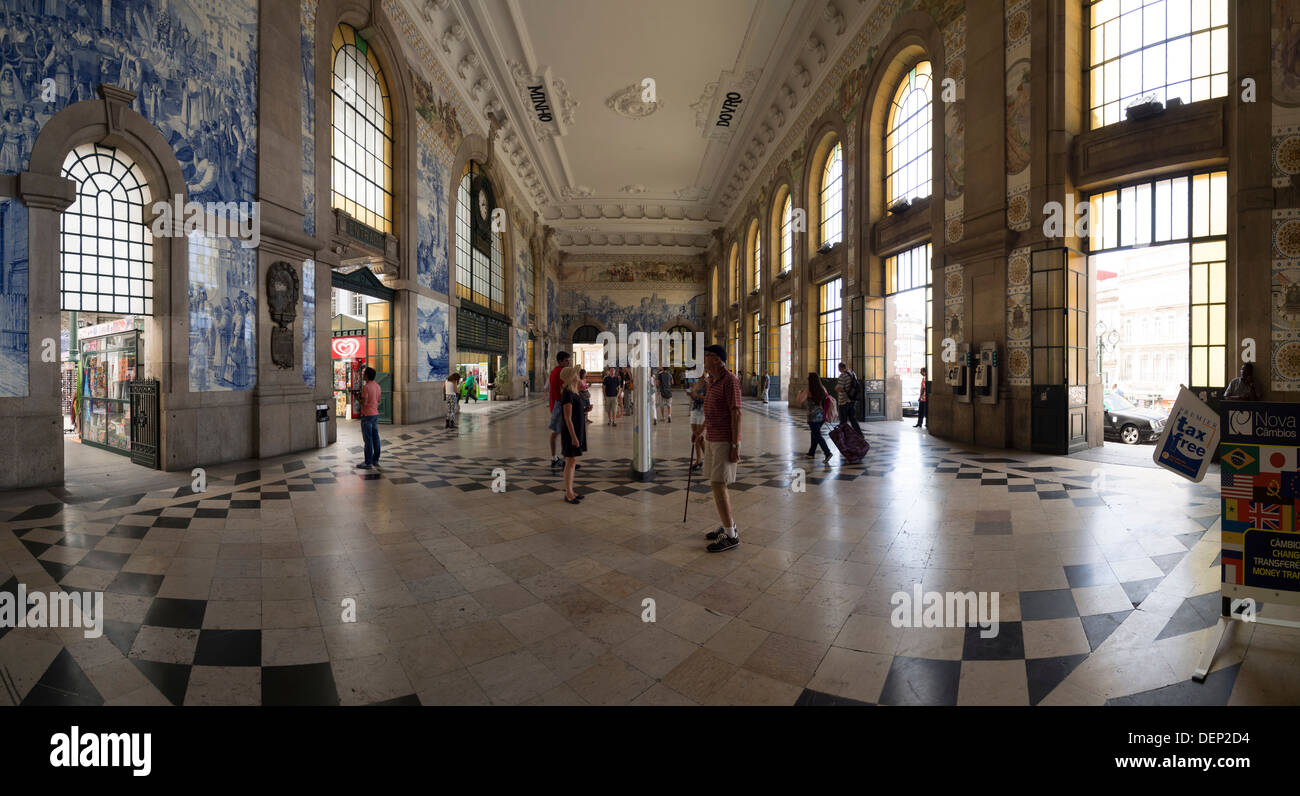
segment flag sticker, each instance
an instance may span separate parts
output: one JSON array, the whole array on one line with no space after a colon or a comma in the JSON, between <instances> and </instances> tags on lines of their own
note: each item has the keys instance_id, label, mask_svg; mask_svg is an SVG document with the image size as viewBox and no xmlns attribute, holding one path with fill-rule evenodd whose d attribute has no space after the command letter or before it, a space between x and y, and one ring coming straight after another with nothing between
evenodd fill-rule
<instances>
[{"instance_id":1,"label":"flag sticker","mask_svg":"<svg viewBox=\"0 0 1300 796\"><path fill-rule=\"evenodd\" d=\"M1222 455L1222 462L1236 472L1248 474L1257 473L1258 469L1257 464L1259 459L1252 453L1258 453L1258 448L1254 446L1234 446Z\"/></svg>"},{"instance_id":2,"label":"flag sticker","mask_svg":"<svg viewBox=\"0 0 1300 796\"><path fill-rule=\"evenodd\" d=\"M1264 473L1272 473L1292 471L1296 470L1296 447L1264 446L1259 446L1259 472Z\"/></svg>"},{"instance_id":3,"label":"flag sticker","mask_svg":"<svg viewBox=\"0 0 1300 796\"><path fill-rule=\"evenodd\" d=\"M1226 499L1238 499L1249 500L1254 497L1254 476L1248 474L1226 473L1221 476L1221 498Z\"/></svg>"}]
</instances>

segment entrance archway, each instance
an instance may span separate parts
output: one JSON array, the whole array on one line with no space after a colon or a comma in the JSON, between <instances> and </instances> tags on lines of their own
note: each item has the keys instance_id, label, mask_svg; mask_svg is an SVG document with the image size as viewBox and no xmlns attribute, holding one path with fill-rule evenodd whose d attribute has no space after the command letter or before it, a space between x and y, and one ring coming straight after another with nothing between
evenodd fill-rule
<instances>
[{"instance_id":1,"label":"entrance archway","mask_svg":"<svg viewBox=\"0 0 1300 796\"><path fill-rule=\"evenodd\" d=\"M27 282L27 339L32 347L56 346L60 339L63 283L61 225L63 213L76 199L76 184L63 176L68 154L88 143L121 153L135 164L153 199L187 198L188 189L174 153L160 132L128 105L135 96L112 86L100 86L102 100L77 102L63 109L43 126L33 146L27 171L11 183L17 190L9 205L26 210ZM170 442L178 424L194 423L195 417L168 410L171 396L187 387L189 323L174 320L173 307L186 307L187 277L182 273L173 278L172 264L185 262L189 242L176 235L154 239L150 259L143 260L143 237L138 265L152 269L152 315L141 321L144 344L132 376L157 380L160 409L152 418L157 435L158 463L164 470L188 466L195 458L195 450L188 450L182 462ZM15 439L31 456L17 457L0 475L0 489L63 484L65 469L63 442L63 389L60 370L32 348L26 383L0 397L0 436ZM118 275L117 248L114 244L102 255L95 251L95 293L118 291L117 279L134 279L126 262L120 263L127 273ZM148 211L140 221L153 222L152 213ZM107 291L98 282L112 279Z\"/></svg>"}]
</instances>

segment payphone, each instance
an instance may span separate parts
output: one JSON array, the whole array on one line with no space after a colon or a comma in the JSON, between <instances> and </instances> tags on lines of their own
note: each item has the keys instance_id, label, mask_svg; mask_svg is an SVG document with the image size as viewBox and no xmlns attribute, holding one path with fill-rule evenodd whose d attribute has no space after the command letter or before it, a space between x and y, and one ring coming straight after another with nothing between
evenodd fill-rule
<instances>
[{"instance_id":1,"label":"payphone","mask_svg":"<svg viewBox=\"0 0 1300 796\"><path fill-rule=\"evenodd\" d=\"M971 399L971 389L969 372L971 365L971 359L970 344L960 342L957 346L957 360L946 364L946 383L951 386L957 401L969 403Z\"/></svg>"},{"instance_id":2,"label":"payphone","mask_svg":"<svg viewBox=\"0 0 1300 796\"><path fill-rule=\"evenodd\" d=\"M978 358L974 364L974 392L979 402L988 404L996 403L998 396L998 357L997 344L992 342L980 343Z\"/></svg>"}]
</instances>

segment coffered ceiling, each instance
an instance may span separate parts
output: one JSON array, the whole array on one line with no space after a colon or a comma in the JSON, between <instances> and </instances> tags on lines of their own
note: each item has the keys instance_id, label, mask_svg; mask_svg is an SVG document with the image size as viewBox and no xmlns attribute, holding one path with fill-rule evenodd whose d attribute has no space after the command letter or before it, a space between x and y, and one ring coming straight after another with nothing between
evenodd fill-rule
<instances>
[{"instance_id":1,"label":"coffered ceiling","mask_svg":"<svg viewBox=\"0 0 1300 796\"><path fill-rule=\"evenodd\" d=\"M629 255L699 253L760 168L770 145L782 137L875 0L401 0L486 128L488 112L500 121L495 153L512 173L566 252Z\"/></svg>"}]
</instances>

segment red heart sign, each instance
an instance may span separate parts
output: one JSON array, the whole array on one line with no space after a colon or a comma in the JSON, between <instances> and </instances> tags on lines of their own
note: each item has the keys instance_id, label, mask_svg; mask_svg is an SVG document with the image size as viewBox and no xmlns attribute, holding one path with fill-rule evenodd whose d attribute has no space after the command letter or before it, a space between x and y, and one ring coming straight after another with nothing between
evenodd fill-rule
<instances>
[{"instance_id":1,"label":"red heart sign","mask_svg":"<svg viewBox=\"0 0 1300 796\"><path fill-rule=\"evenodd\" d=\"M334 358L347 359L357 356L362 355L364 350L365 338L361 336L351 336L349 337L340 337L332 339L332 354Z\"/></svg>"}]
</instances>

